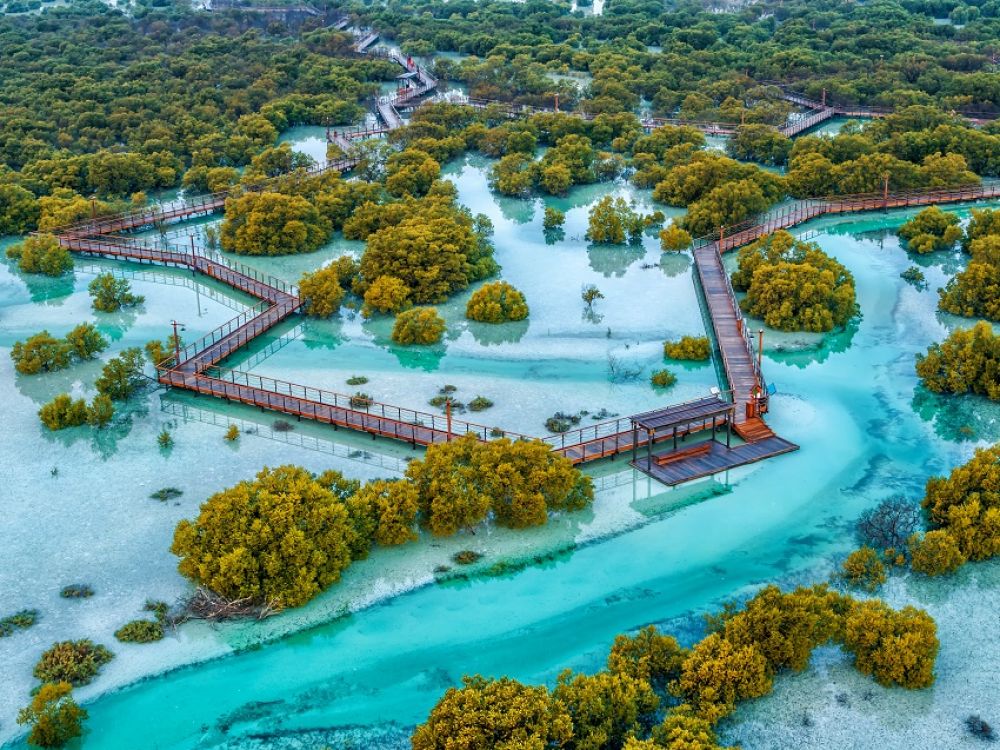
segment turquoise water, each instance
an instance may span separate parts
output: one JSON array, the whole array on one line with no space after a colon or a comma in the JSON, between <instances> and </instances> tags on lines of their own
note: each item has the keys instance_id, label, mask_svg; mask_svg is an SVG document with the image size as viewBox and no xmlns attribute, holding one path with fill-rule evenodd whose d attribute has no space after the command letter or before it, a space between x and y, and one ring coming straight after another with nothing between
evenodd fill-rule
<instances>
[{"instance_id":1,"label":"turquoise water","mask_svg":"<svg viewBox=\"0 0 1000 750\"><path fill-rule=\"evenodd\" d=\"M267 464L291 460L313 469L336 468L359 478L398 475L410 449L301 423L284 435L269 428L274 416L209 400L154 392L107 441L82 428L55 436L42 432L33 411L60 389L89 394L96 364L36 378L15 378L8 357L2 356L0 384L9 407L0 452L21 472L10 480L0 541L13 563L0 570L1 609L39 606L44 616L37 628L0 642L0 656L12 676L0 689L4 738L11 737L13 710L27 699L31 663L56 638L88 636L112 646L118 655L95 684L78 692L90 712L84 748L238 746L252 736L349 727L365 746L421 719L443 690L466 673L507 674L529 681L551 681L562 668L596 669L615 634L652 622L680 623L688 639L697 631L686 618L759 581L813 579L853 545L849 524L864 509L891 495L919 496L925 479L965 459L977 441L995 439L998 409L980 400L932 401L917 393L912 357L961 321L935 313L936 290L963 262L957 253L921 258L930 287L920 292L898 277L912 263L891 232L910 212L816 221L802 229L855 273L863 316L851 330L826 337L766 333L765 372L778 387L771 422L780 434L804 446L798 453L668 491L617 462L594 467L599 489L594 509L523 534L500 531L376 552L313 604L267 621L210 628L195 623L153 646L116 645L110 632L135 615L145 597L176 598L185 590L166 547L175 521L194 514L200 499ZM527 327L484 339L460 320L462 298L443 306L451 331L444 345L424 359L386 341L387 320L290 324L273 347L257 347L242 365L258 372L343 389L348 374L369 374L368 392L414 407L446 381L495 399L490 422L538 428L538 416L560 408L632 409L652 396L642 382L609 383L607 354L620 354L649 371L663 337L701 331L686 257L662 259L651 236L640 249L590 249L582 238L588 205L611 189L647 202L649 193L592 185L550 203L569 210L564 238L549 246L540 232L541 202L502 200L488 193L480 160L449 167L464 204L493 218L502 275L524 291L532 311ZM92 271L79 267L74 282L29 282L0 266L1 348L47 324L55 334L86 318L117 334L113 351L165 334L164 322L181 314L192 336L235 315L234 302L210 288L149 276L133 281L148 303L130 319L106 319L89 312L85 286ZM501 559L552 555L515 573L434 584L433 568L463 546L487 550L484 568ZM763 700L745 747L777 747L800 718ZM359 244L336 241L315 255L249 262L290 279ZM939 608L939 618L988 618L994 585L985 592ZM685 369L669 398L703 391L713 382L710 366ZM955 639L948 646L950 679L959 684L976 657ZM99 595L85 602L64 602L55 592L77 578L94 583ZM582 283L596 283L607 297L598 303L599 323L584 314L578 293ZM914 719L948 704L945 697L924 692L922 701L900 704ZM179 669L99 697L100 693L178 664L220 656L236 648L242 653ZM146 497L152 489L173 484L186 490L177 505L162 506ZM166 455L155 447L155 435L164 425L175 431L176 447ZM231 421L246 433L233 448L220 438ZM897 597L945 597L905 585ZM844 747L816 731L812 747ZM258 648L248 646L313 626ZM807 678L825 684L824 670Z\"/></svg>"}]
</instances>

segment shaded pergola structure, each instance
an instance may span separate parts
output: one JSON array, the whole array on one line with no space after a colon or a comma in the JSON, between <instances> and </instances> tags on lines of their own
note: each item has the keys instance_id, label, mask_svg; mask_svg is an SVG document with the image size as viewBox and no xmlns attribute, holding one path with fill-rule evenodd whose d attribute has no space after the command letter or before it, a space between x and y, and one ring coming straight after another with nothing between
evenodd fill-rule
<instances>
[{"instance_id":1,"label":"shaded pergola structure","mask_svg":"<svg viewBox=\"0 0 1000 750\"><path fill-rule=\"evenodd\" d=\"M652 461L652 451L654 443L672 439L674 452L678 450L678 439L683 439L691 433L711 430L711 440L715 442L718 429L724 425L726 429L725 445L728 449L731 445L732 425L734 421L736 406L714 395L635 415L630 418L633 432L633 461L637 460L637 449L640 434L645 434L646 457L648 461Z\"/></svg>"}]
</instances>

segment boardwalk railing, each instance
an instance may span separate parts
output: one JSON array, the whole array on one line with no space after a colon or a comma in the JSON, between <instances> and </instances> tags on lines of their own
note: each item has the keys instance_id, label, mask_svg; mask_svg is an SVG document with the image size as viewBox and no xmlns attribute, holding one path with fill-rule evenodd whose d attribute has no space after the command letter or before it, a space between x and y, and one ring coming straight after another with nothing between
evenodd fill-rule
<instances>
[{"instance_id":1,"label":"boardwalk railing","mask_svg":"<svg viewBox=\"0 0 1000 750\"><path fill-rule=\"evenodd\" d=\"M265 190L277 182L295 176L294 172L252 183L234 185L232 189L180 199L157 206L134 209L107 216L82 220L48 230L56 234L90 236L135 230L139 228L191 217L201 213L211 213L224 207L225 201L233 190L238 190L242 193ZM306 176L316 176L329 171L343 172L352 169L357 163L356 159L346 157L324 162L302 172Z\"/></svg>"},{"instance_id":2,"label":"boardwalk railing","mask_svg":"<svg viewBox=\"0 0 1000 750\"><path fill-rule=\"evenodd\" d=\"M722 252L741 246L757 238L826 214L847 213L894 208L916 207L944 203L982 200L1000 197L1000 182L989 182L984 184L959 186L947 188L930 188L884 193L868 193L799 200L785 207L752 217L740 223L722 228L721 231L693 239L693 246L697 248L717 242Z\"/></svg>"},{"instance_id":3,"label":"boardwalk railing","mask_svg":"<svg viewBox=\"0 0 1000 750\"><path fill-rule=\"evenodd\" d=\"M255 305L246 309L236 317L226 322L197 340L181 348L177 367L194 358L201 352L208 349L215 344L242 328L250 321L256 318L272 306L270 302L261 301Z\"/></svg>"},{"instance_id":4,"label":"boardwalk railing","mask_svg":"<svg viewBox=\"0 0 1000 750\"><path fill-rule=\"evenodd\" d=\"M732 284L731 277L726 271L718 245L716 245L714 251L718 262L723 271L722 275L725 285L736 319L738 328L744 340L744 344L749 356L752 370L762 393L767 391L766 383L758 359L755 355L758 347L753 340L752 334L747 324Z\"/></svg>"},{"instance_id":5,"label":"boardwalk railing","mask_svg":"<svg viewBox=\"0 0 1000 750\"><path fill-rule=\"evenodd\" d=\"M528 440L535 439L520 433L470 422L441 414L435 414L379 402L358 394L352 395L302 385L238 370L213 367L206 370L199 379L214 384L208 386L212 392L232 396L232 389L227 389L228 385L242 386L257 393L258 405L299 416L357 426L360 419L374 422L380 433L391 435L400 439L407 439L417 434L408 428L426 429L442 436L460 437L471 433L482 441L502 437ZM289 410L287 401L281 401L286 397L292 399L300 407ZM354 417L333 414L330 409L351 413ZM404 426L408 429L395 429Z\"/></svg>"}]
</instances>

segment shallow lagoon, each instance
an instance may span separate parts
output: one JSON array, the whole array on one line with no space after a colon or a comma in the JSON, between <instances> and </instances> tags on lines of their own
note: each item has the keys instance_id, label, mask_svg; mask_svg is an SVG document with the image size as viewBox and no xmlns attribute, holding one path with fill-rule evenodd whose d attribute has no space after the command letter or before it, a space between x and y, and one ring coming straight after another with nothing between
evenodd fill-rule
<instances>
[{"instance_id":1,"label":"shallow lagoon","mask_svg":"<svg viewBox=\"0 0 1000 750\"><path fill-rule=\"evenodd\" d=\"M765 579L811 579L826 572L831 558L852 546L845 529L861 510L892 494L919 495L925 478L964 459L977 439L996 439L997 408L975 399L935 404L916 396L911 357L957 322L935 313L936 288L962 264L954 253L921 259L931 288L920 292L897 277L912 262L887 231L908 213L816 221L804 228L856 274L863 317L853 330L824 338L767 334L765 371L779 389L771 424L804 448L795 454L668 492L617 462L597 466L599 495L594 510L528 533L502 532L381 551L349 571L341 584L303 609L262 623L210 628L195 624L150 647L115 644L110 632L137 614L146 596L173 599L185 590L166 547L175 521L193 514L202 497L271 463L294 462L365 478L398 474L410 449L305 424L286 434L271 430L272 415L185 396L155 393L107 440L80 429L53 437L43 433L34 414L39 404L67 387L84 394L98 369L93 364L38 379L15 378L6 355L0 367L9 416L0 444L9 464L24 468L9 481L2 541L15 564L0 571L2 610L34 605L44 612L39 626L0 643L0 658L17 677L0 688L4 738L16 730L10 718L28 693L30 666L43 648L58 638L88 636L112 646L119 656L94 685L79 692L83 699L175 664L203 659L318 623L408 589L423 588L242 655L171 672L92 702L85 748L124 748L149 743L149 722L157 721L157 747L209 747L255 734L420 720L445 687L467 672L507 673L526 680L552 680L563 666L595 670L615 634L650 622L679 621L692 637L687 616ZM450 167L464 203L492 218L504 277L526 292L533 313L527 328L500 342L483 341L461 322L462 298L443 306L453 334L438 352L424 358L388 345L385 320L290 324L274 347L258 347L240 367L339 389L349 374L367 374L375 396L416 408L445 381L495 399L489 422L539 432L538 412L606 406L623 412L648 405L653 395L644 382L608 384L607 352L621 352L648 369L660 361L658 346L664 337L700 331L686 256L661 261L652 236L640 250L589 251L582 238L588 205L610 188L586 187L552 204L568 210L565 240L546 246L540 229L541 203L496 199L485 189L481 163ZM183 316L190 338L235 314L212 290L146 278L134 282L148 303L132 320L99 322L117 337L112 352L166 334L166 320ZM90 315L85 290L90 272L80 268L71 290L30 287L5 267L0 270L1 348L47 324L55 334ZM432 585L433 568L465 545L488 552L481 569L501 559L558 553L519 572ZM752 723L732 731L749 747L771 747L801 718L769 700L747 708ZM250 262L289 279L359 245L340 241L312 256ZM681 382L665 399L703 393L714 380L710 366L681 371ZM959 627L946 627L949 675L960 681L965 665ZM598 302L599 324L584 316L578 288L596 282L608 298ZM99 594L85 603L59 600L58 587L79 580L91 582ZM898 703L900 710L927 712L945 698L932 690ZM173 484L186 490L176 505L163 506L145 497L155 488ZM176 447L167 454L155 447L155 435L165 424L175 433ZM249 431L233 449L220 439L230 420ZM842 747L832 729L812 732L811 747ZM900 694L872 687L893 707ZM822 667L800 679L822 682L827 674ZM985 594L961 605L991 607Z\"/></svg>"}]
</instances>

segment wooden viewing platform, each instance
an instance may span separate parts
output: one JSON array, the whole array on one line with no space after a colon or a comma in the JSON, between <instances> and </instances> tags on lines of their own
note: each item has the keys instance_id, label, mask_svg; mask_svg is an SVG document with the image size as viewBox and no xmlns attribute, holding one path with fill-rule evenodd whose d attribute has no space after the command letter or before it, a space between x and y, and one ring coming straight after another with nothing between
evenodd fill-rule
<instances>
[{"instance_id":1,"label":"wooden viewing platform","mask_svg":"<svg viewBox=\"0 0 1000 750\"><path fill-rule=\"evenodd\" d=\"M1000 183L962 187L801 201L785 209L723 230L719 236L695 240L692 245L699 286L721 363L727 402L715 396L629 417L609 420L541 439L576 465L631 451L632 465L667 484L676 484L795 450L798 446L775 435L762 418L767 409L767 390L752 341L722 262L722 254L772 232L822 215L995 198L1000 197ZM260 300L258 304L158 365L157 378L162 384L307 419L419 445L431 445L470 433L483 441L498 437L529 439L524 435L456 419L222 368L224 360L299 310L302 302L293 286L202 248L151 244L140 238L120 234L218 211L225 206L226 192L161 206L78 223L57 232L60 245L72 252L190 269ZM351 168L351 160L340 160L313 171ZM711 440L699 443L687 438L707 432ZM669 442L669 452L654 454L656 446ZM723 426L726 430L726 445L715 439ZM732 446L732 432L745 442ZM263 189L266 183L241 189Z\"/></svg>"}]
</instances>

